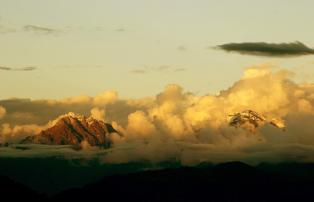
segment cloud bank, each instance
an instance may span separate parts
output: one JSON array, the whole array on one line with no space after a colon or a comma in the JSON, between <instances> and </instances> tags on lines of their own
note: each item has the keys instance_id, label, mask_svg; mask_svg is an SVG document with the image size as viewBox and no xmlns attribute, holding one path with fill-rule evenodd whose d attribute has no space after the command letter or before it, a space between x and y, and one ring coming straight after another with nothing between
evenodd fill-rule
<instances>
[{"instance_id":1,"label":"cloud bank","mask_svg":"<svg viewBox=\"0 0 314 202\"><path fill-rule=\"evenodd\" d=\"M195 164L205 161L218 162L233 160L243 160L247 162L268 162L290 161L313 162L314 142L314 84L298 84L292 80L294 73L285 69L274 69L266 65L251 66L245 70L243 76L229 88L221 91L218 95L197 95L186 91L178 85L170 84L161 92L154 96L135 99L120 99L116 91L107 91L93 97L83 95L59 100L37 100L21 99L1 100L0 105L6 108L7 113L0 121L0 127L1 141L17 142L27 135L34 134L50 125L55 118L70 111L103 119L107 122L111 122L114 128L123 134L123 137L117 136L113 138L113 148L103 151L86 148L87 155L94 154L104 162L117 163L140 160L159 161L174 159L188 165ZM264 125L253 133L245 128L235 128L229 126L229 115L247 109L251 109L271 120L272 118L281 119L286 122L287 128L285 132L270 125Z\"/></svg>"},{"instance_id":2,"label":"cloud bank","mask_svg":"<svg viewBox=\"0 0 314 202\"><path fill-rule=\"evenodd\" d=\"M303 44L303 43L296 41L297 42L285 43L274 43L256 42L234 43L229 43L221 45L218 45L217 48L221 49L228 52L237 52L243 54L251 55L264 56L279 56L277 57L286 56L298 56L305 55L314 54L314 49L312 49Z\"/></svg>"}]
</instances>

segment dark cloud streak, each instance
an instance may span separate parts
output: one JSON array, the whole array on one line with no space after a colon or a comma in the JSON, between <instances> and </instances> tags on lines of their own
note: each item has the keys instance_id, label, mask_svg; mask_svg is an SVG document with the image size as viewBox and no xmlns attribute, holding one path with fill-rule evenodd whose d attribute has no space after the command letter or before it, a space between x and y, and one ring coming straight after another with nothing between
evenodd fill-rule
<instances>
[{"instance_id":1,"label":"dark cloud streak","mask_svg":"<svg viewBox=\"0 0 314 202\"><path fill-rule=\"evenodd\" d=\"M0 70L9 71L13 70L12 69L12 68L0 66Z\"/></svg>"},{"instance_id":2,"label":"dark cloud streak","mask_svg":"<svg viewBox=\"0 0 314 202\"><path fill-rule=\"evenodd\" d=\"M277 57L292 56L298 56L305 55L314 54L314 49L312 49L308 47L304 44L298 41L294 42L288 43L275 43L255 42L233 43L229 43L221 45L219 45L215 48L218 48L228 52L237 52L243 54L251 55L264 56L273 56Z\"/></svg>"},{"instance_id":3,"label":"dark cloud streak","mask_svg":"<svg viewBox=\"0 0 314 202\"><path fill-rule=\"evenodd\" d=\"M146 70L140 69L134 69L136 70L131 70L130 73L135 74L145 74L148 72Z\"/></svg>"},{"instance_id":4,"label":"dark cloud streak","mask_svg":"<svg viewBox=\"0 0 314 202\"><path fill-rule=\"evenodd\" d=\"M23 28L24 31L30 32L34 32L47 34L51 34L58 33L59 31L55 29L39 26L33 25L25 25Z\"/></svg>"},{"instance_id":5,"label":"dark cloud streak","mask_svg":"<svg viewBox=\"0 0 314 202\"><path fill-rule=\"evenodd\" d=\"M177 50L182 51L187 51L187 47L186 47L182 45L181 45L177 47Z\"/></svg>"},{"instance_id":6,"label":"dark cloud streak","mask_svg":"<svg viewBox=\"0 0 314 202\"><path fill-rule=\"evenodd\" d=\"M7 71L32 71L37 69L37 67L30 66L19 68L13 68L4 66L0 66L0 70Z\"/></svg>"}]
</instances>

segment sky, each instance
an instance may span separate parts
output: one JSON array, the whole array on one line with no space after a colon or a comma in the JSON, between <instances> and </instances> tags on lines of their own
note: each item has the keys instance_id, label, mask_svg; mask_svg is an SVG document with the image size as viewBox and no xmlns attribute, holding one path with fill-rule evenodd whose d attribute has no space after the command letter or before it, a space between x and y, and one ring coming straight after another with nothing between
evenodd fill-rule
<instances>
[{"instance_id":1,"label":"sky","mask_svg":"<svg viewBox=\"0 0 314 202\"><path fill-rule=\"evenodd\" d=\"M198 94L215 94L221 90L226 89L241 78L244 69L253 65L268 64L287 68L297 73L294 80L312 82L314 73L314 56L310 55L293 57L263 57L256 55L246 55L218 50L214 46L229 43L254 42L285 43L300 41L309 47L314 47L314 39L313 12L314 2L310 0L279 0L275 1L241 0L234 1L220 0L131 0L52 0L0 0L0 67L5 67L0 70L0 99L17 98L46 99L59 99L79 95L94 96L106 90L114 90L119 92L119 97L128 98L136 98L154 95L162 90L167 84L176 83L188 91Z\"/></svg>"}]
</instances>

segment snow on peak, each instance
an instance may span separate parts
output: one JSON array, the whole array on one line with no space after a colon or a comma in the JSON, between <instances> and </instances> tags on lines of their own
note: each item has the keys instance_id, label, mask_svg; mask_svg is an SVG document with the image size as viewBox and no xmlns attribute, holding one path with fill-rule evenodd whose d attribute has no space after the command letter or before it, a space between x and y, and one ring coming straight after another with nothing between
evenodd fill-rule
<instances>
[{"instance_id":1,"label":"snow on peak","mask_svg":"<svg viewBox=\"0 0 314 202\"><path fill-rule=\"evenodd\" d=\"M60 120L65 119L74 119L80 121L78 122L87 123L89 125L91 125L98 122L104 122L101 120L95 119L95 118L91 116L87 118L86 116L82 115L73 112L69 112L66 114L62 115L57 118L53 120L48 123L48 127L51 127L57 124Z\"/></svg>"},{"instance_id":2,"label":"snow on peak","mask_svg":"<svg viewBox=\"0 0 314 202\"><path fill-rule=\"evenodd\" d=\"M76 119L81 120L85 119L85 116L78 114L77 114L73 112L69 112L65 115L63 116L66 117L71 117Z\"/></svg>"},{"instance_id":3,"label":"snow on peak","mask_svg":"<svg viewBox=\"0 0 314 202\"><path fill-rule=\"evenodd\" d=\"M89 125L90 125L96 122L96 121L91 115L88 119L87 117L87 120L86 120L88 124Z\"/></svg>"}]
</instances>

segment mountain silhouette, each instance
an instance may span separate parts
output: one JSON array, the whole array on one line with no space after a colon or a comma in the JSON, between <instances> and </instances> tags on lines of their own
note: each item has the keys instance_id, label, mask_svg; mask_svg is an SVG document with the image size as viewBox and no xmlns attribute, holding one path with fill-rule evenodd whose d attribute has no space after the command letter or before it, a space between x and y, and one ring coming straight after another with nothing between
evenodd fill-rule
<instances>
[{"instance_id":1,"label":"mountain silhouette","mask_svg":"<svg viewBox=\"0 0 314 202\"><path fill-rule=\"evenodd\" d=\"M53 198L55 200L67 200L80 199L87 200L97 196L103 196L99 201L216 201L258 201L312 201L312 191L314 187L314 181L294 180L290 180L288 176L283 177L275 173L267 172L251 166L238 162L231 162L215 166L198 168L183 167L183 168L148 171L133 173L125 175L109 176L96 183L90 184L78 189L71 189L60 193Z\"/></svg>"},{"instance_id":2,"label":"mountain silhouette","mask_svg":"<svg viewBox=\"0 0 314 202\"><path fill-rule=\"evenodd\" d=\"M46 198L44 196L37 193L31 189L5 176L0 176L0 197L3 199L9 199L12 201L20 200L31 201L40 201Z\"/></svg>"}]
</instances>

